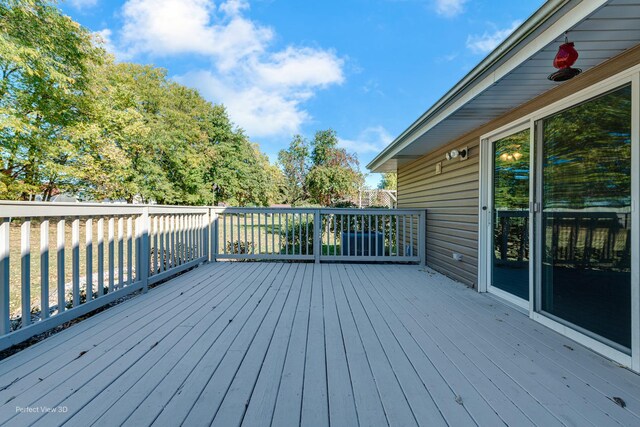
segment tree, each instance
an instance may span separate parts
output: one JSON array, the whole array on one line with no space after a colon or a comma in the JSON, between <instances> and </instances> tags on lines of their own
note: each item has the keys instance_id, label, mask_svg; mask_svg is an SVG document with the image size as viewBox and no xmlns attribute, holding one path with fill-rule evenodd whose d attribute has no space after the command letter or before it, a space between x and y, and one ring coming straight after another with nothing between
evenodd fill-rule
<instances>
[{"instance_id":1,"label":"tree","mask_svg":"<svg viewBox=\"0 0 640 427\"><path fill-rule=\"evenodd\" d=\"M70 137L67 130L81 119L85 107L82 96L88 84L89 69L104 57L104 51L93 44L90 32L62 14L51 2L42 0L4 0L0 5L0 179L0 198L29 198L38 193L50 196L54 190L73 186L78 180L75 165L81 161L81 150Z\"/></svg>"},{"instance_id":2,"label":"tree","mask_svg":"<svg viewBox=\"0 0 640 427\"><path fill-rule=\"evenodd\" d=\"M288 150L281 150L278 154L278 162L282 170L284 181L284 202L293 205L306 198L307 194L306 185L306 177L309 171L309 143L300 135L295 135L290 144Z\"/></svg>"},{"instance_id":3,"label":"tree","mask_svg":"<svg viewBox=\"0 0 640 427\"><path fill-rule=\"evenodd\" d=\"M383 173L380 183L379 182L378 187L379 189L390 190L397 190L397 174L392 172L386 172L388 173Z\"/></svg>"},{"instance_id":4,"label":"tree","mask_svg":"<svg viewBox=\"0 0 640 427\"><path fill-rule=\"evenodd\" d=\"M356 193L363 182L363 177L359 170L359 163L357 158L354 154L350 154L343 148L338 148L338 141L335 131L329 130L317 131L311 144L311 166L305 180L310 200L324 206L329 206L336 202Z\"/></svg>"}]
</instances>

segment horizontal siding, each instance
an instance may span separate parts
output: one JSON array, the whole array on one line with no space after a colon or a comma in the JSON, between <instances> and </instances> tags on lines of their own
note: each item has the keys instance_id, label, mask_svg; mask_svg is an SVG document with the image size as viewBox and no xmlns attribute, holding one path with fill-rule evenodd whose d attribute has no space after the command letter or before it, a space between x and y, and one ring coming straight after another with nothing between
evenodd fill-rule
<instances>
[{"instance_id":1,"label":"horizontal siding","mask_svg":"<svg viewBox=\"0 0 640 427\"><path fill-rule=\"evenodd\" d=\"M454 279L473 287L477 287L478 259L479 163L480 146L480 136L512 122L523 116L550 104L624 70L640 63L640 45L533 99L529 102L456 140L398 169L398 207L427 209L427 262L430 267ZM469 159L462 161L456 159L449 161L445 160L445 153L453 149L460 149L466 146L469 150ZM453 261L453 252L462 254L464 258L460 261ZM442 174L435 175L435 169L438 162L442 163Z\"/></svg>"},{"instance_id":2,"label":"horizontal siding","mask_svg":"<svg viewBox=\"0 0 640 427\"><path fill-rule=\"evenodd\" d=\"M473 140L466 143L453 143L422 158L398 171L398 193L399 207L408 208L427 208L427 259L430 267L470 286L476 286L477 282L478 201L479 193L479 141ZM460 149L465 146L469 147L469 159L461 161L457 159L446 161L444 154L454 148ZM435 170L437 162L442 162L442 174L435 175ZM462 261L453 261L453 253L463 254Z\"/></svg>"}]
</instances>

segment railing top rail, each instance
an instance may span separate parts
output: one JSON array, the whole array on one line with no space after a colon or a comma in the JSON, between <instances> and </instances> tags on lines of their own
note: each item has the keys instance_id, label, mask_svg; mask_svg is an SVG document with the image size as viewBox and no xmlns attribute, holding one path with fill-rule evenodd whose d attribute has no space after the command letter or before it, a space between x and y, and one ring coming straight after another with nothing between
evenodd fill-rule
<instances>
[{"instance_id":1,"label":"railing top rail","mask_svg":"<svg viewBox=\"0 0 640 427\"><path fill-rule=\"evenodd\" d=\"M207 213L209 208L205 206L177 206L134 204L102 203L63 203L41 202L7 201L0 201L0 217L54 217L77 216L118 215L132 215L141 214L147 207L150 214L190 213Z\"/></svg>"},{"instance_id":2,"label":"railing top rail","mask_svg":"<svg viewBox=\"0 0 640 427\"><path fill-rule=\"evenodd\" d=\"M414 209L400 209L378 208L368 208L364 209L356 208L312 208L266 207L212 207L212 211L219 213L227 213L231 214L238 213L248 213L252 212L257 213L313 213L318 211L322 214L357 214L376 215L403 214L407 215L412 214L420 214L424 210Z\"/></svg>"}]
</instances>

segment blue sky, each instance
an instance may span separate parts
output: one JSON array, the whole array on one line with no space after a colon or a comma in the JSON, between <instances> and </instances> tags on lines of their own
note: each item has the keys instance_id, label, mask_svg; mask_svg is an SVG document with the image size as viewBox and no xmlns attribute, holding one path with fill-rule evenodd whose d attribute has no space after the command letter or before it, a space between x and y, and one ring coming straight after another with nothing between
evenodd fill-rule
<instances>
[{"instance_id":1,"label":"blue sky","mask_svg":"<svg viewBox=\"0 0 640 427\"><path fill-rule=\"evenodd\" d=\"M298 132L310 138L316 130L330 128L336 130L343 146L358 155L362 169L385 146L448 90L505 37L542 4L542 0L345 0L341 1L253 0L69 0L61 3L62 9L76 20L101 36L106 46L118 60L152 64L166 68L170 77L188 86L196 88L211 102L226 104L232 121L242 128L274 161L279 150L287 146L292 136ZM376 185L380 177L374 174L367 178L367 184Z\"/></svg>"}]
</instances>

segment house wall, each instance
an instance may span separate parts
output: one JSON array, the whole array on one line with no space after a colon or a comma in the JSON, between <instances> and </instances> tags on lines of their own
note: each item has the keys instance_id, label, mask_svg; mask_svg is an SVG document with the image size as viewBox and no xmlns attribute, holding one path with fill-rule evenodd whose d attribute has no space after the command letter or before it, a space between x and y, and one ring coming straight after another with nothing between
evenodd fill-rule
<instances>
[{"instance_id":1,"label":"house wall","mask_svg":"<svg viewBox=\"0 0 640 427\"><path fill-rule=\"evenodd\" d=\"M478 237L480 137L563 98L640 63L640 45L620 55L537 97L519 107L430 153L409 164L398 167L398 208L427 208L427 263L430 267L472 287L477 287L478 279ZM469 159L462 161L456 159L449 161L445 160L445 153L455 148L459 149L466 146L469 148ZM442 174L435 174L437 162L442 162ZM456 262L453 258L454 253L462 254L462 260ZM550 72L553 67L549 64Z\"/></svg>"}]
</instances>

